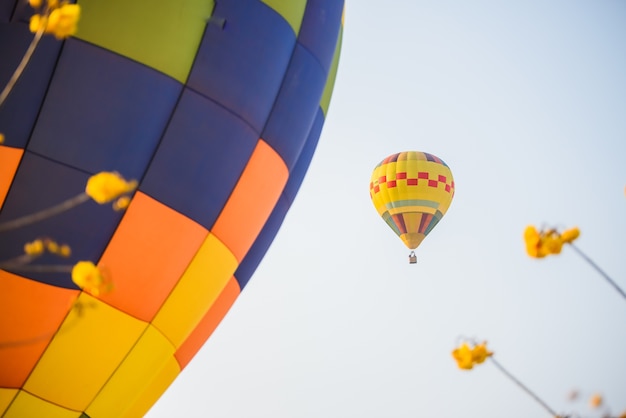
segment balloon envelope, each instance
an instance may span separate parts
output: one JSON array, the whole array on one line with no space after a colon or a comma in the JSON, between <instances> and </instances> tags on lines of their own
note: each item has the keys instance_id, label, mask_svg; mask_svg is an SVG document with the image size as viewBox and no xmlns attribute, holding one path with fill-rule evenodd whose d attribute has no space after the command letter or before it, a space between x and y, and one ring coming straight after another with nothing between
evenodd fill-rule
<instances>
[{"instance_id":1,"label":"balloon envelope","mask_svg":"<svg viewBox=\"0 0 626 418\"><path fill-rule=\"evenodd\" d=\"M29 266L40 267L90 260L109 272L114 290L97 295L76 287L67 271L5 267L0 270L0 417L99 417L142 416L183 369L214 330L246 284L271 243L303 180L320 136L332 92L342 36L343 0L105 0L79 0L81 15L76 35L62 42L45 35L0 112L0 131L6 138L0 149L0 224L50 208L82 192L90 175L102 171L115 171L139 184L125 213L90 201L30 225L0 232L0 262L21 256L24 244L42 236L72 246L72 254L66 261L45 253ZM27 28L32 9L24 0L0 0L0 87L4 87L24 55L33 36Z\"/></svg>"},{"instance_id":2,"label":"balloon envelope","mask_svg":"<svg viewBox=\"0 0 626 418\"><path fill-rule=\"evenodd\" d=\"M395 153L386 158L377 165L373 171L370 182L370 196L378 213L408 248L412 250L416 249L442 218L450 206L455 190L455 185L451 170L443 160L431 154L415 151Z\"/></svg>"}]
</instances>

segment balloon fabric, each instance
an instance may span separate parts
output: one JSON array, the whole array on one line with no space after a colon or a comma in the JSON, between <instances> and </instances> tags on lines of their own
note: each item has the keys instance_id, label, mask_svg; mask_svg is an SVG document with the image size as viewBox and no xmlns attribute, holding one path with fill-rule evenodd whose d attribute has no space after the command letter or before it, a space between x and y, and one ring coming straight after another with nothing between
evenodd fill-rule
<instances>
[{"instance_id":1,"label":"balloon fabric","mask_svg":"<svg viewBox=\"0 0 626 418\"><path fill-rule=\"evenodd\" d=\"M377 211L386 223L410 250L415 250L438 223L446 213L452 201L455 190L455 185L451 170L445 162L436 156L423 152L410 151L392 154L379 163L373 170L369 186L371 199Z\"/></svg>"},{"instance_id":2,"label":"balloon fabric","mask_svg":"<svg viewBox=\"0 0 626 418\"><path fill-rule=\"evenodd\" d=\"M320 137L334 84L343 30L343 0L106 0L79 0L81 14L77 34L63 41L44 35L23 74L0 109L0 131L4 136L0 153L0 417L115 417L144 415L210 336L248 282L274 238L299 189ZM101 171L114 172L138 182L126 211L115 211L109 206L87 201L24 226L1 229L17 218L55 208L84 191L88 178ZM24 0L0 0L0 88L7 83L33 38L28 25L33 9ZM77 286L64 266L90 259L112 281L110 290L97 294ZM43 236L45 242L67 243L72 249L66 260L47 252L26 265L6 260L24 260L24 245Z\"/></svg>"}]
</instances>

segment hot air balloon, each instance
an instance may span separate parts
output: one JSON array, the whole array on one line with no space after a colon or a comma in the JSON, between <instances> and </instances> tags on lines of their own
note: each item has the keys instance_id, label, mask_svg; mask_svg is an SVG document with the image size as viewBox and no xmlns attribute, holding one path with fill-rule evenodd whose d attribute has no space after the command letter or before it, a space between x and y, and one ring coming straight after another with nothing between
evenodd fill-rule
<instances>
[{"instance_id":1,"label":"hot air balloon","mask_svg":"<svg viewBox=\"0 0 626 418\"><path fill-rule=\"evenodd\" d=\"M0 130L5 140L0 146L0 228L0 304L0 417L100 417L143 416L206 341L244 288L275 236L301 184L315 150L327 112L339 59L343 22L344 0L175 0L78 0L81 11L77 34L63 41L44 35L22 75L0 110ZM0 0L0 89L7 83L33 38L28 23L33 10L24 0ZM77 200L93 175L102 171L136 181L127 210L119 211L90 199ZM61 263L70 264L90 261L111 278L112 288L99 293L77 285ZM52 250L21 266L25 245L41 237L48 243L69 244L71 250L62 261ZM11 222L27 215L46 214L21 226Z\"/></svg>"},{"instance_id":2,"label":"hot air balloon","mask_svg":"<svg viewBox=\"0 0 626 418\"><path fill-rule=\"evenodd\" d=\"M443 160L431 154L415 151L395 153L382 160L374 169L370 181L370 196L375 207L381 217L411 251L409 255L409 263L416 263L415 250L438 223L448 210L455 192L455 185L451 170Z\"/></svg>"}]
</instances>

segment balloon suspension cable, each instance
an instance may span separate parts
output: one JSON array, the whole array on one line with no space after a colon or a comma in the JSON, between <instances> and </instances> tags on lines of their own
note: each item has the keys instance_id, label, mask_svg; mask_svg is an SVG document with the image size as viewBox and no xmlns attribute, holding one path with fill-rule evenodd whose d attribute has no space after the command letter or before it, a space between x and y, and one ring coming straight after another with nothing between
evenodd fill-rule
<instances>
[{"instance_id":1,"label":"balloon suspension cable","mask_svg":"<svg viewBox=\"0 0 626 418\"><path fill-rule=\"evenodd\" d=\"M411 251L409 255L409 263L412 264L416 264L417 262L417 258L414 251Z\"/></svg>"},{"instance_id":2,"label":"balloon suspension cable","mask_svg":"<svg viewBox=\"0 0 626 418\"><path fill-rule=\"evenodd\" d=\"M612 278L606 273L589 257L576 246L570 243L571 248L572 248L590 265L619 293L626 300L626 292L618 286Z\"/></svg>"}]
</instances>

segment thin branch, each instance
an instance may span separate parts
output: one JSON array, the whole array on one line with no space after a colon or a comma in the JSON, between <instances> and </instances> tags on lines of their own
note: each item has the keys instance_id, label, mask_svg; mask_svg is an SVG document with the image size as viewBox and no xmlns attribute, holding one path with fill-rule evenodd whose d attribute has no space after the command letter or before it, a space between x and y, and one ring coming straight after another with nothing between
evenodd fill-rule
<instances>
[{"instance_id":1,"label":"thin branch","mask_svg":"<svg viewBox=\"0 0 626 418\"><path fill-rule=\"evenodd\" d=\"M16 229L23 226L28 225L53 216L68 210L89 200L91 198L84 192L59 204L35 213L11 220L4 223L0 224L0 232Z\"/></svg>"},{"instance_id":2,"label":"thin branch","mask_svg":"<svg viewBox=\"0 0 626 418\"><path fill-rule=\"evenodd\" d=\"M606 280L609 284L613 286L616 291L626 300L626 294L623 289L620 288L610 276L606 273L592 260L583 252L579 248L572 244L569 245L586 261Z\"/></svg>"},{"instance_id":3,"label":"thin branch","mask_svg":"<svg viewBox=\"0 0 626 418\"><path fill-rule=\"evenodd\" d=\"M26 52L18 66L14 72L11 78L5 87L0 95L0 108L5 101L20 77L24 71L32 56L36 48L44 33L45 25L41 25L41 26L35 34Z\"/></svg>"},{"instance_id":4,"label":"thin branch","mask_svg":"<svg viewBox=\"0 0 626 418\"><path fill-rule=\"evenodd\" d=\"M538 402L540 405L554 417L560 416L551 408L540 398L526 386L522 383L500 364L493 356L488 357L494 365L506 376L525 392Z\"/></svg>"},{"instance_id":5,"label":"thin branch","mask_svg":"<svg viewBox=\"0 0 626 418\"><path fill-rule=\"evenodd\" d=\"M12 270L34 272L47 272L70 273L74 267L71 265L38 265L24 264L17 262L2 262L0 265L0 269L7 270Z\"/></svg>"},{"instance_id":6,"label":"thin branch","mask_svg":"<svg viewBox=\"0 0 626 418\"><path fill-rule=\"evenodd\" d=\"M0 349L6 349L24 346L34 344L48 339L56 335L60 335L75 327L85 314L86 309L92 307L96 308L96 305L84 303L86 302L75 301L69 311L64 321L60 324L58 329L40 334L32 337L19 340L9 341L0 341ZM76 316L68 321L68 317L72 310L76 310Z\"/></svg>"}]
</instances>

